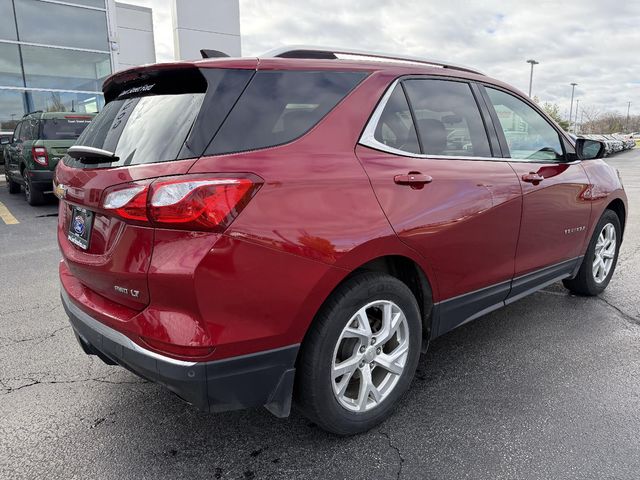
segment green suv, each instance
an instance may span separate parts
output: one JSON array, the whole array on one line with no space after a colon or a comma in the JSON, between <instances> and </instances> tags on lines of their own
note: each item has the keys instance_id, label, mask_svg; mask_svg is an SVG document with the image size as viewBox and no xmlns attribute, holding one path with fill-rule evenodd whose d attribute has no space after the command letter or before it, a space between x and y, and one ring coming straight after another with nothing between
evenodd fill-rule
<instances>
[{"instance_id":1,"label":"green suv","mask_svg":"<svg viewBox=\"0 0 640 480\"><path fill-rule=\"evenodd\" d=\"M54 112L33 112L24 116L22 120L17 125L12 138L1 140L4 151L5 174L10 193L19 193L24 185L25 196L30 205L38 205L44 202L44 194L52 191L52 182L54 171L58 161L75 142L78 137L96 115L91 113Z\"/></svg>"}]
</instances>

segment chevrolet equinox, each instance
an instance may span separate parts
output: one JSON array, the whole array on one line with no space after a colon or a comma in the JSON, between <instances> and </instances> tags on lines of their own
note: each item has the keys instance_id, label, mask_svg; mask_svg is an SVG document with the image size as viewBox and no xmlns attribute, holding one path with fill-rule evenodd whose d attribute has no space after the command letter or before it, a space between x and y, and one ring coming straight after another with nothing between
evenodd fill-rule
<instances>
[{"instance_id":1,"label":"chevrolet equinox","mask_svg":"<svg viewBox=\"0 0 640 480\"><path fill-rule=\"evenodd\" d=\"M471 69L434 61L359 52L298 47L275 50L259 58L216 58L139 67L114 74L103 85L106 105L57 165L53 187L60 200L57 236L63 258L59 266L62 301L83 351L163 385L197 408L212 412L262 406L280 418L289 415L292 404L324 429L343 436L368 430L388 417L410 385L420 356L430 341L463 324L560 280L576 295L596 295L605 290L614 272L627 214L626 196L617 172L603 161L604 145L596 140L572 139L520 91Z\"/></svg>"}]
</instances>

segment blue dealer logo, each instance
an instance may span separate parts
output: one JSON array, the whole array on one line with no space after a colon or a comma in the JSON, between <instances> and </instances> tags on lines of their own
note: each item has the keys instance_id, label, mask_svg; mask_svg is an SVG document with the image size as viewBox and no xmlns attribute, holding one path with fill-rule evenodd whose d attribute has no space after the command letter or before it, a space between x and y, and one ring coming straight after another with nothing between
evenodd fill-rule
<instances>
[{"instance_id":1,"label":"blue dealer logo","mask_svg":"<svg viewBox=\"0 0 640 480\"><path fill-rule=\"evenodd\" d=\"M83 217L79 215L74 217L73 222L73 228L74 232L78 235L83 235L85 231L85 221Z\"/></svg>"}]
</instances>

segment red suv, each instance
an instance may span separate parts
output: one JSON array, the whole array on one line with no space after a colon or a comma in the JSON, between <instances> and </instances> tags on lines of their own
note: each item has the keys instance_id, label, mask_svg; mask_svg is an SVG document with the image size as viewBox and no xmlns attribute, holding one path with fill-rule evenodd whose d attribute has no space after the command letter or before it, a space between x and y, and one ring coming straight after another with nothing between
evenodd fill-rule
<instances>
[{"instance_id":1,"label":"red suv","mask_svg":"<svg viewBox=\"0 0 640 480\"><path fill-rule=\"evenodd\" d=\"M212 412L263 405L276 416L288 416L293 399L304 414L330 432L349 435L369 429L389 415L411 383L419 357L433 339L465 323L560 280L575 294L596 295L604 290L613 275L627 215L626 195L616 171L600 159L605 147L598 141L570 138L525 95L472 69L412 58L390 58L379 54L296 48L279 50L260 58L226 58L139 67L112 75L104 84L105 105L56 169L55 191L60 198L58 238L63 257L59 267L64 305L83 350L165 386L196 407Z\"/></svg>"}]
</instances>

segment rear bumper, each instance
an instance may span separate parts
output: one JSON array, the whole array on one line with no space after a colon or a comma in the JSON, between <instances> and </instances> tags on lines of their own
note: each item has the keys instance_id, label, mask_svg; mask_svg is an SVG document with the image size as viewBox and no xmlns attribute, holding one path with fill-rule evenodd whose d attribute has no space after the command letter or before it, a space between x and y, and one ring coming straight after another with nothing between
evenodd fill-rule
<instances>
[{"instance_id":1,"label":"rear bumper","mask_svg":"<svg viewBox=\"0 0 640 480\"><path fill-rule=\"evenodd\" d=\"M275 415L281 417L289 416L295 372L295 361L299 347L297 344L273 350L221 360L208 362L193 362L174 359L148 350L133 342L130 338L98 321L77 307L63 289L61 295L63 305L68 315L75 334L85 353L98 355L110 363L116 363L143 378L163 385L189 403L202 410L215 412L260 406L264 406Z\"/></svg>"},{"instance_id":2,"label":"rear bumper","mask_svg":"<svg viewBox=\"0 0 640 480\"><path fill-rule=\"evenodd\" d=\"M41 191L45 192L49 192L53 190L52 181L53 183L54 172L49 170L31 170L27 172L31 183L32 188L36 188Z\"/></svg>"}]
</instances>

